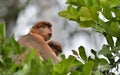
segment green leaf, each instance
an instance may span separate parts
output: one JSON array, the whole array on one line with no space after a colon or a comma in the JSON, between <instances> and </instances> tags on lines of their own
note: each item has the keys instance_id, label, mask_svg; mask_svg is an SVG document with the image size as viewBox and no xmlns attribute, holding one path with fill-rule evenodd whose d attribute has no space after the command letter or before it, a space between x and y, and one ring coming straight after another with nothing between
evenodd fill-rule
<instances>
[{"instance_id":1,"label":"green leaf","mask_svg":"<svg viewBox=\"0 0 120 75\"><path fill-rule=\"evenodd\" d=\"M88 58L88 61L94 61L94 60L90 55Z\"/></svg>"},{"instance_id":2,"label":"green leaf","mask_svg":"<svg viewBox=\"0 0 120 75\"><path fill-rule=\"evenodd\" d=\"M92 6L93 6L93 4L91 0L84 0L85 3L88 8Z\"/></svg>"},{"instance_id":3,"label":"green leaf","mask_svg":"<svg viewBox=\"0 0 120 75\"><path fill-rule=\"evenodd\" d=\"M16 75L27 75L28 71L29 73L30 66L29 68L28 64L24 64L22 68L23 69L21 69L14 73Z\"/></svg>"},{"instance_id":4,"label":"green leaf","mask_svg":"<svg viewBox=\"0 0 120 75\"><path fill-rule=\"evenodd\" d=\"M67 0L66 3L67 4L69 4L77 6L81 6L85 5L84 0Z\"/></svg>"},{"instance_id":5,"label":"green leaf","mask_svg":"<svg viewBox=\"0 0 120 75\"><path fill-rule=\"evenodd\" d=\"M31 50L27 52L29 52L26 56L24 60L25 63L28 63L29 61L30 59L30 61L34 58L36 58L37 61L39 58L39 56L38 58L35 51L32 47L32 49L29 49Z\"/></svg>"},{"instance_id":6,"label":"green leaf","mask_svg":"<svg viewBox=\"0 0 120 75\"><path fill-rule=\"evenodd\" d=\"M63 65L59 63L60 64L56 64L53 69L52 74L55 75L59 75L63 73L64 71L64 66Z\"/></svg>"},{"instance_id":7,"label":"green leaf","mask_svg":"<svg viewBox=\"0 0 120 75\"><path fill-rule=\"evenodd\" d=\"M94 6L97 6L97 10L98 8L99 10L100 6L99 0L92 0Z\"/></svg>"},{"instance_id":8,"label":"green leaf","mask_svg":"<svg viewBox=\"0 0 120 75\"><path fill-rule=\"evenodd\" d=\"M0 42L1 44L3 40L4 42L5 36L5 23L3 22L1 23L0 24Z\"/></svg>"},{"instance_id":9,"label":"green leaf","mask_svg":"<svg viewBox=\"0 0 120 75\"><path fill-rule=\"evenodd\" d=\"M5 41L3 44L3 50L4 48L3 55L5 54L5 56L11 57L15 54L20 54L21 52L20 47L18 43L14 38L13 36L11 37L6 40Z\"/></svg>"},{"instance_id":10,"label":"green leaf","mask_svg":"<svg viewBox=\"0 0 120 75\"><path fill-rule=\"evenodd\" d=\"M97 53L99 54L107 56L105 55L110 54L113 52L109 49L109 46L107 45L103 45L102 50L101 50Z\"/></svg>"},{"instance_id":11,"label":"green leaf","mask_svg":"<svg viewBox=\"0 0 120 75\"><path fill-rule=\"evenodd\" d=\"M64 54L60 54L62 55L60 56L63 61L65 58L66 58Z\"/></svg>"},{"instance_id":12,"label":"green leaf","mask_svg":"<svg viewBox=\"0 0 120 75\"><path fill-rule=\"evenodd\" d=\"M92 71L92 70L94 63L93 61L89 61L86 63L85 64L83 67L83 69L84 75L91 75Z\"/></svg>"},{"instance_id":13,"label":"green leaf","mask_svg":"<svg viewBox=\"0 0 120 75\"><path fill-rule=\"evenodd\" d=\"M71 65L71 67L78 67L84 64L80 61L76 59L76 61L75 59Z\"/></svg>"},{"instance_id":14,"label":"green leaf","mask_svg":"<svg viewBox=\"0 0 120 75\"><path fill-rule=\"evenodd\" d=\"M92 30L96 32L102 33L106 32L104 28L103 28L99 25L95 25Z\"/></svg>"},{"instance_id":15,"label":"green leaf","mask_svg":"<svg viewBox=\"0 0 120 75\"><path fill-rule=\"evenodd\" d=\"M104 20L99 19L98 25L106 31L104 32L109 32L110 28L109 29L109 24L107 24L107 22L102 21Z\"/></svg>"},{"instance_id":16,"label":"green leaf","mask_svg":"<svg viewBox=\"0 0 120 75\"><path fill-rule=\"evenodd\" d=\"M70 75L81 75L81 72L75 70L73 71L72 71Z\"/></svg>"},{"instance_id":17,"label":"green leaf","mask_svg":"<svg viewBox=\"0 0 120 75\"><path fill-rule=\"evenodd\" d=\"M115 13L117 19L120 20L120 10L117 10L113 13ZM118 21L119 22L120 24L120 21ZM117 8L117 7L116 6L116 8ZM119 8L120 8L120 7L119 6Z\"/></svg>"},{"instance_id":18,"label":"green leaf","mask_svg":"<svg viewBox=\"0 0 120 75\"><path fill-rule=\"evenodd\" d=\"M0 54L0 61L3 65L4 64L2 56Z\"/></svg>"},{"instance_id":19,"label":"green leaf","mask_svg":"<svg viewBox=\"0 0 120 75\"><path fill-rule=\"evenodd\" d=\"M114 42L112 36L108 33L109 34L104 34L104 36L105 36L108 43L111 47L112 49L114 46Z\"/></svg>"},{"instance_id":20,"label":"green leaf","mask_svg":"<svg viewBox=\"0 0 120 75\"><path fill-rule=\"evenodd\" d=\"M94 6L90 8L91 15L93 20L95 20L97 22L98 21L98 17L99 13L98 15L98 10L96 6Z\"/></svg>"},{"instance_id":21,"label":"green leaf","mask_svg":"<svg viewBox=\"0 0 120 75\"><path fill-rule=\"evenodd\" d=\"M120 47L120 38L117 38L116 45L116 47Z\"/></svg>"},{"instance_id":22,"label":"green leaf","mask_svg":"<svg viewBox=\"0 0 120 75\"><path fill-rule=\"evenodd\" d=\"M109 65L101 65L99 68L99 70L103 72L104 71L110 70L109 69Z\"/></svg>"},{"instance_id":23,"label":"green leaf","mask_svg":"<svg viewBox=\"0 0 120 75\"><path fill-rule=\"evenodd\" d=\"M104 7L108 7L109 5L109 4L108 0L99 0L100 4Z\"/></svg>"},{"instance_id":24,"label":"green leaf","mask_svg":"<svg viewBox=\"0 0 120 75\"><path fill-rule=\"evenodd\" d=\"M91 53L93 53L95 57L94 60L91 60L95 62L94 63L93 70L97 70L98 68L99 63L99 59L97 55L97 52L95 50L91 49ZM90 56L89 59L90 61Z\"/></svg>"},{"instance_id":25,"label":"green leaf","mask_svg":"<svg viewBox=\"0 0 120 75\"><path fill-rule=\"evenodd\" d=\"M96 60L98 60L97 53L95 50L91 49L91 51L94 55Z\"/></svg>"},{"instance_id":26,"label":"green leaf","mask_svg":"<svg viewBox=\"0 0 120 75\"><path fill-rule=\"evenodd\" d=\"M52 73L54 75L67 75L68 74L70 70L73 65L73 64L76 59L74 56L69 56L68 59L63 60L59 62L59 63L54 66Z\"/></svg>"},{"instance_id":27,"label":"green leaf","mask_svg":"<svg viewBox=\"0 0 120 75\"><path fill-rule=\"evenodd\" d=\"M73 50L72 49L72 53L77 56L78 56L78 55L77 51Z\"/></svg>"},{"instance_id":28,"label":"green leaf","mask_svg":"<svg viewBox=\"0 0 120 75\"><path fill-rule=\"evenodd\" d=\"M82 46L80 46L79 49L79 54L81 58L85 61L87 61L87 58L84 47Z\"/></svg>"},{"instance_id":29,"label":"green leaf","mask_svg":"<svg viewBox=\"0 0 120 75\"><path fill-rule=\"evenodd\" d=\"M100 64L103 65L109 64L108 63L108 61L106 59L102 58L98 59L100 60Z\"/></svg>"},{"instance_id":30,"label":"green leaf","mask_svg":"<svg viewBox=\"0 0 120 75\"><path fill-rule=\"evenodd\" d=\"M80 27L91 27L95 26L95 23L92 21L81 21L79 24Z\"/></svg>"},{"instance_id":31,"label":"green leaf","mask_svg":"<svg viewBox=\"0 0 120 75\"><path fill-rule=\"evenodd\" d=\"M120 5L120 0L111 0L110 3L110 8L112 8Z\"/></svg>"},{"instance_id":32,"label":"green leaf","mask_svg":"<svg viewBox=\"0 0 120 75\"><path fill-rule=\"evenodd\" d=\"M9 64L11 65L10 69L7 70L6 74L11 75L15 72L16 72L16 69L21 67L22 66L15 63L13 64Z\"/></svg>"},{"instance_id":33,"label":"green leaf","mask_svg":"<svg viewBox=\"0 0 120 75\"><path fill-rule=\"evenodd\" d=\"M91 14L88 8L86 7L81 7L79 14L80 14L80 21L86 21L93 20L91 16Z\"/></svg>"},{"instance_id":34,"label":"green leaf","mask_svg":"<svg viewBox=\"0 0 120 75\"><path fill-rule=\"evenodd\" d=\"M106 19L111 20L112 20L112 14L110 9L108 8L104 8L102 13Z\"/></svg>"},{"instance_id":35,"label":"green leaf","mask_svg":"<svg viewBox=\"0 0 120 75\"><path fill-rule=\"evenodd\" d=\"M120 53L118 51L120 50L120 46L116 46L118 47L115 47L111 50L114 52L118 55Z\"/></svg>"},{"instance_id":36,"label":"green leaf","mask_svg":"<svg viewBox=\"0 0 120 75\"><path fill-rule=\"evenodd\" d=\"M34 49L31 49L30 51L25 58L24 62L27 64L28 64L28 68L29 72L28 70L27 74L24 75L40 75L38 74L45 75L49 75L49 72L50 74L52 67L53 69L53 65L51 61L49 59L48 62L46 62L42 60L40 60L40 59L36 53ZM34 65L33 66L33 64L34 64ZM47 68L47 69L46 70L46 68Z\"/></svg>"},{"instance_id":37,"label":"green leaf","mask_svg":"<svg viewBox=\"0 0 120 75\"><path fill-rule=\"evenodd\" d=\"M67 18L74 21L78 20L77 14L77 10L73 7L72 6L71 4L70 6L68 6L67 10L62 11L58 13L60 16Z\"/></svg>"},{"instance_id":38,"label":"green leaf","mask_svg":"<svg viewBox=\"0 0 120 75\"><path fill-rule=\"evenodd\" d=\"M112 22L111 25L110 29L110 33L112 36L119 37L120 39L120 30L119 23L117 22Z\"/></svg>"},{"instance_id":39,"label":"green leaf","mask_svg":"<svg viewBox=\"0 0 120 75\"><path fill-rule=\"evenodd\" d=\"M76 68L78 68L77 71L79 71L81 75L91 75L91 71L92 71L92 75L96 75L100 74L102 75L106 74L104 73L109 74L108 72L112 69L117 67L119 65L113 62L115 62L114 58L119 57L120 55L118 51L120 50L119 40L120 36L120 0L68 0L67 3L72 6L75 10L72 10L76 12L77 9L77 13L74 13L74 16L75 14L77 18L73 20L65 16L67 18L70 20L78 22L80 27L91 27L95 29L93 30L101 33L104 34L107 40L108 44L109 45L103 45L102 49L100 50L98 54L104 55L107 59L99 58L97 57L97 53L95 51L91 51L95 56L95 58L93 60L90 56L88 59L85 53L85 50L83 49L82 48L81 53L79 49L79 54L81 58L85 61L85 64L79 67ZM89 61L92 61L94 65L92 67L89 63ZM101 17L101 13L107 20L107 21L102 18ZM70 11L66 10L67 12L64 14L69 14L70 16ZM115 42L113 38L113 37L117 38L116 44ZM73 54L78 55L77 53L73 51ZM107 60L109 61L109 65L108 64ZM88 62L88 66L87 64L86 62ZM106 64L107 66L107 67L105 66ZM86 69L89 68L89 70ZM83 69L83 73L82 71ZM80 2L81 1L83 2ZM110 65L110 68L109 66Z\"/></svg>"},{"instance_id":40,"label":"green leaf","mask_svg":"<svg viewBox=\"0 0 120 75\"><path fill-rule=\"evenodd\" d=\"M98 70L93 73L96 75L104 75L103 72L101 72Z\"/></svg>"}]
</instances>

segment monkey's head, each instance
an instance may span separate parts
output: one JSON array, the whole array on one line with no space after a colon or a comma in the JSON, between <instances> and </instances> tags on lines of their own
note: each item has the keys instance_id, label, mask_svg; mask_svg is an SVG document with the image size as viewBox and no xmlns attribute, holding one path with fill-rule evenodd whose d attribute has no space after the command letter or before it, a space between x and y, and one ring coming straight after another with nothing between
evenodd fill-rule
<instances>
[{"instance_id":1,"label":"monkey's head","mask_svg":"<svg viewBox=\"0 0 120 75\"><path fill-rule=\"evenodd\" d=\"M49 41L48 44L52 49L54 53L55 52L56 55L58 56L62 51L62 46L60 45L61 44L55 41Z\"/></svg>"},{"instance_id":2,"label":"monkey's head","mask_svg":"<svg viewBox=\"0 0 120 75\"><path fill-rule=\"evenodd\" d=\"M38 22L31 28L30 33L38 34L38 35L42 36L45 40L46 41L50 39L52 35L52 28L51 30L52 24L49 22L45 21L42 21Z\"/></svg>"}]
</instances>

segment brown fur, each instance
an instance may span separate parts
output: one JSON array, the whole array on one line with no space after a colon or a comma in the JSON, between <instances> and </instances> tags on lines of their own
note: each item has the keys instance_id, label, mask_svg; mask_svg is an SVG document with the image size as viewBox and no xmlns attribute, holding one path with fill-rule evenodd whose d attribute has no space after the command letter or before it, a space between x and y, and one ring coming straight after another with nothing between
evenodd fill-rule
<instances>
[{"instance_id":1,"label":"brown fur","mask_svg":"<svg viewBox=\"0 0 120 75\"><path fill-rule=\"evenodd\" d=\"M54 53L55 51L56 56L58 56L62 51L62 46L60 45L61 44L55 41L49 41L48 44L52 49Z\"/></svg>"},{"instance_id":2,"label":"brown fur","mask_svg":"<svg viewBox=\"0 0 120 75\"><path fill-rule=\"evenodd\" d=\"M39 26L45 26L46 23L47 26L51 26L52 25L48 22L39 22L35 24L30 31L30 33L21 37L20 38L18 41L21 47L25 46L26 47L28 48L25 52L18 57L17 62L19 60L23 60L28 53L29 53L31 48L34 48L36 52L37 55L41 57L42 57L42 59L46 61L49 59L47 58L51 58L56 64L59 60L55 54L46 42L46 41L39 33L38 35L38 30Z\"/></svg>"}]
</instances>

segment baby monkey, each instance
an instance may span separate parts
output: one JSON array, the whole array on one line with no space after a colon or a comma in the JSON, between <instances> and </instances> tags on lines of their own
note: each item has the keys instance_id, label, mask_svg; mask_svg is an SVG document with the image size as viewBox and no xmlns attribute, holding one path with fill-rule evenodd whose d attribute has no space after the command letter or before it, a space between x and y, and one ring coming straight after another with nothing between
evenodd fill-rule
<instances>
[{"instance_id":1,"label":"baby monkey","mask_svg":"<svg viewBox=\"0 0 120 75\"><path fill-rule=\"evenodd\" d=\"M61 44L55 41L49 41L48 44L56 55L56 56L60 56L58 55L62 52L62 48Z\"/></svg>"}]
</instances>

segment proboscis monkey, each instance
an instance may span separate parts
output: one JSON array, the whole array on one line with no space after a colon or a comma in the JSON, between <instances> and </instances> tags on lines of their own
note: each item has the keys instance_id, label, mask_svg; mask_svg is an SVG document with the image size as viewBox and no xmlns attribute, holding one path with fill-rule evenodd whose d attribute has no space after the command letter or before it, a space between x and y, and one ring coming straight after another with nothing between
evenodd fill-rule
<instances>
[{"instance_id":1,"label":"proboscis monkey","mask_svg":"<svg viewBox=\"0 0 120 75\"><path fill-rule=\"evenodd\" d=\"M19 60L23 60L25 57L29 52L31 48L34 48L36 52L36 54L42 58L42 59L46 61L49 59L47 58L51 58L56 64L59 60L58 57L56 55L49 46L46 42L46 41L50 39L52 34L52 28L51 30L52 24L49 22L43 21L39 21L41 22L38 22L31 28L29 33L25 35L24 35L21 37L20 38L18 41L20 45L20 46L25 47L27 47L27 50L17 58L17 62Z\"/></svg>"},{"instance_id":2,"label":"proboscis monkey","mask_svg":"<svg viewBox=\"0 0 120 75\"><path fill-rule=\"evenodd\" d=\"M52 40L53 41L49 41L48 44L52 49L54 53L55 51L56 56L60 56L59 55L62 51L62 47L60 43L57 42Z\"/></svg>"}]
</instances>

